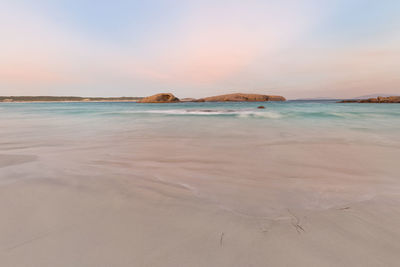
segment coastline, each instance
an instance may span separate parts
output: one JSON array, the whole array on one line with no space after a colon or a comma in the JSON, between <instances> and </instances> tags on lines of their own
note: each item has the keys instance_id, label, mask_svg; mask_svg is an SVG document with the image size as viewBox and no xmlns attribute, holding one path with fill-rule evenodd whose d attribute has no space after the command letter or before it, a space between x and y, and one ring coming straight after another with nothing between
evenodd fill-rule
<instances>
[{"instance_id":1,"label":"coastline","mask_svg":"<svg viewBox=\"0 0 400 267\"><path fill-rule=\"evenodd\" d=\"M9 101L11 102L0 101L0 103L93 103L112 102L138 102L138 100L99 100L97 101Z\"/></svg>"}]
</instances>

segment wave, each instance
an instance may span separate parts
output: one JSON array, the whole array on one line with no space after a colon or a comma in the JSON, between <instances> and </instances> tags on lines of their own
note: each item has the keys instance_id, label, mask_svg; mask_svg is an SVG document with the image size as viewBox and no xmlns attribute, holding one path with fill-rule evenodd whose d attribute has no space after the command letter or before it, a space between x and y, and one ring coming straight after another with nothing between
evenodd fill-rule
<instances>
[{"instance_id":1,"label":"wave","mask_svg":"<svg viewBox=\"0 0 400 267\"><path fill-rule=\"evenodd\" d=\"M253 117L277 119L282 117L282 114L276 112L266 111L237 110L229 109L223 109L225 110L217 109L172 109L168 110L155 110L127 111L120 112L127 114L127 113L134 114L150 114L171 115L175 115L180 116L178 115L201 116L232 116L244 118Z\"/></svg>"},{"instance_id":2,"label":"wave","mask_svg":"<svg viewBox=\"0 0 400 267\"><path fill-rule=\"evenodd\" d=\"M355 119L378 118L390 116L399 116L399 114L397 113L383 113L357 112L348 112L326 111L290 111L285 114L286 116L295 118L299 117L304 118L313 118L342 119Z\"/></svg>"},{"instance_id":3,"label":"wave","mask_svg":"<svg viewBox=\"0 0 400 267\"><path fill-rule=\"evenodd\" d=\"M292 111L287 113L288 116L291 117L313 118L339 118L356 117L357 115L358 114L353 114L355 115L337 112L315 111L296 111L294 112Z\"/></svg>"},{"instance_id":4,"label":"wave","mask_svg":"<svg viewBox=\"0 0 400 267\"><path fill-rule=\"evenodd\" d=\"M144 114L154 115L177 116L228 116L242 118L256 118L279 119L283 118L294 119L300 118L305 119L339 119L343 120L362 119L378 119L383 117L392 116L399 117L399 113L386 113L356 112L325 111L300 111L278 110L280 111L245 109L156 109L151 109L147 110L127 110L101 113L101 115L115 115Z\"/></svg>"}]
</instances>

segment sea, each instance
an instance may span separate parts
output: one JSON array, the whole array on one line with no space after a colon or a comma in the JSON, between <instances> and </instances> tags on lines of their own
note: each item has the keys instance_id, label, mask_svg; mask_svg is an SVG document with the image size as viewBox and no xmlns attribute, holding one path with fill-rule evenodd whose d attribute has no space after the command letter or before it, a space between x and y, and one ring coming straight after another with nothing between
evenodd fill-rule
<instances>
[{"instance_id":1,"label":"sea","mask_svg":"<svg viewBox=\"0 0 400 267\"><path fill-rule=\"evenodd\" d=\"M246 216L280 216L289 206L301 209L325 209L353 202L369 200L382 194L398 193L400 166L400 105L384 104L337 103L333 101L288 101L284 102L224 102L148 104L129 102L104 102L0 103L0 185L44 179L68 183L68 179L75 181L100 177L110 180L110 190L125 190L123 181L142 181L135 185L158 194L168 194L172 197L176 197L169 189L161 193L163 187L175 187L211 205ZM261 104L265 109L257 109Z\"/></svg>"}]
</instances>

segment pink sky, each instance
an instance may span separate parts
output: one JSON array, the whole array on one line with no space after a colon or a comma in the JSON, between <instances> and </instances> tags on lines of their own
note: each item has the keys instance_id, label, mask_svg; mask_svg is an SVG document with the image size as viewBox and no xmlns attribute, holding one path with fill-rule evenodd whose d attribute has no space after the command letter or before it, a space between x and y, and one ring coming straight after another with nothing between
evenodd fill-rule
<instances>
[{"instance_id":1,"label":"pink sky","mask_svg":"<svg viewBox=\"0 0 400 267\"><path fill-rule=\"evenodd\" d=\"M70 95L93 96L141 96L161 92L172 92L181 97L198 97L233 92L280 94L289 98L308 97L349 97L377 93L400 94L400 35L397 30L400 24L396 16L389 20L381 19L392 16L390 10L399 7L393 2L393 7L378 9L374 6L359 10L358 20L344 12L347 4L343 1L328 5L313 1L252 1L246 2L222 1L218 4L210 2L150 1L155 5L131 7L133 13L120 23L124 6L113 7L114 13L104 18L103 14L108 7L98 11L85 11L84 6L76 5L71 10L43 3L33 6L23 1L17 3L0 3L0 57L0 95ZM134 21L136 11L141 21ZM158 6L161 12L155 15ZM108 21L114 28L109 29ZM171 8L166 10L163 5Z\"/></svg>"}]
</instances>

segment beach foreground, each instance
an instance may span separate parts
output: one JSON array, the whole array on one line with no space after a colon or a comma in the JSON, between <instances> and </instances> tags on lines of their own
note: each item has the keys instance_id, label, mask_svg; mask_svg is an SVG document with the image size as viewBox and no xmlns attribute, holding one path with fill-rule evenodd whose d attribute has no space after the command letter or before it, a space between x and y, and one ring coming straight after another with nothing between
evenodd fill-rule
<instances>
[{"instance_id":1,"label":"beach foreground","mask_svg":"<svg viewBox=\"0 0 400 267\"><path fill-rule=\"evenodd\" d=\"M341 106L341 116L334 118L325 107L313 104L268 104L266 111L252 112L257 103L243 107L239 104L189 104L202 106L146 106L135 104L102 103L54 104L9 104L2 106L1 122L5 127L0 133L0 212L0 266L398 266L400 246L400 184L398 159L400 155L399 114L391 107L375 107L377 116L363 116L365 105L355 108L349 104L331 104L334 111ZM294 113L303 114L301 118L288 116ZM317 110L319 115L304 119ZM232 110L241 110L231 117ZM328 115L321 120L320 113Z\"/></svg>"}]
</instances>

